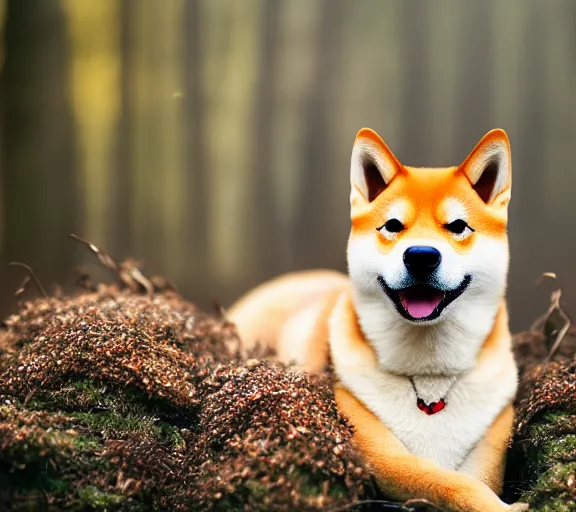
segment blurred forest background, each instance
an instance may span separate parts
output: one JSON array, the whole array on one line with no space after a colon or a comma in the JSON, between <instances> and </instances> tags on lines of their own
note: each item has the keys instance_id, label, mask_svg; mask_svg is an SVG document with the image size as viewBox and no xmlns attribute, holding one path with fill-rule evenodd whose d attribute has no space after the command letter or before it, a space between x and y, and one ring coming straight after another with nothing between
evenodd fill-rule
<instances>
[{"instance_id":1,"label":"blurred forest background","mask_svg":"<svg viewBox=\"0 0 576 512\"><path fill-rule=\"evenodd\" d=\"M354 135L363 125L377 129L403 163L418 166L459 164L484 133L495 126L506 129L512 142L514 179L510 226L512 260L509 291L513 328L522 329L547 306L549 287L537 289L535 283L541 272L556 271L565 290L568 311L576 312L576 2L568 0L434 0L41 0L0 0L0 308L2 315L15 307L14 293L23 278L22 270L5 266L14 259L32 265L44 285L73 283L72 268L94 261L83 246L67 238L72 231L92 241L116 258L132 256L145 262L147 272L167 275L189 299L209 307L213 298L225 305L247 288L278 273L307 267L345 268L345 247L348 231L349 158Z\"/></svg>"}]
</instances>

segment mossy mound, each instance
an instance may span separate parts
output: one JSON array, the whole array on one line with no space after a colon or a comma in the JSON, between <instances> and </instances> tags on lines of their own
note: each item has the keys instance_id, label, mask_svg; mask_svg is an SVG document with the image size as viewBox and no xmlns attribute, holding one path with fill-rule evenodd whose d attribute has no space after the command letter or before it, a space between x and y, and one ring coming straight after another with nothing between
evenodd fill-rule
<instances>
[{"instance_id":1,"label":"mossy mound","mask_svg":"<svg viewBox=\"0 0 576 512\"><path fill-rule=\"evenodd\" d=\"M220 510L361 510L357 503L379 497L374 481L350 445L352 428L338 413L327 374L312 376L259 360L239 361L240 342L232 326L221 318L203 313L173 292L150 286L139 290L105 286L74 298L47 298L23 303L19 312L6 320L0 329L0 510L112 510L133 511ZM576 468L576 365L572 360L576 336L570 331L554 363L540 364L547 353L546 328L516 336L516 351L521 364L522 382L514 444L510 452L507 489L509 499L529 500L534 510L575 510L574 475ZM374 502L375 510L414 510L422 506Z\"/></svg>"},{"instance_id":2,"label":"mossy mound","mask_svg":"<svg viewBox=\"0 0 576 512\"><path fill-rule=\"evenodd\" d=\"M0 510L325 510L375 495L374 483L349 445L351 429L338 413L326 375L310 376L264 362L237 362L239 340L230 324L202 313L173 293L156 293L151 297L120 291L114 287L102 287L99 291L71 299L44 299L25 303L18 314L9 318L0 334Z\"/></svg>"},{"instance_id":3,"label":"mossy mound","mask_svg":"<svg viewBox=\"0 0 576 512\"><path fill-rule=\"evenodd\" d=\"M547 355L545 330L526 332L516 337L516 349L522 376L518 402L514 441L508 463L508 486L509 492L530 505L530 510L545 512L566 512L576 510L576 362L574 358L576 351L576 329L571 329L565 337L554 361L542 363Z\"/></svg>"}]
</instances>

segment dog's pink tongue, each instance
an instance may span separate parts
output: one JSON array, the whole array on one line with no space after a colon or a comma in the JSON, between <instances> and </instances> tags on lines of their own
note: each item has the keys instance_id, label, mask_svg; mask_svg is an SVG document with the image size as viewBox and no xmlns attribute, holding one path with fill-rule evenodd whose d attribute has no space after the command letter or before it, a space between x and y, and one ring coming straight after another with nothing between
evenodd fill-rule
<instances>
[{"instance_id":1,"label":"dog's pink tongue","mask_svg":"<svg viewBox=\"0 0 576 512\"><path fill-rule=\"evenodd\" d=\"M415 286L399 292L401 301L404 307L411 316L416 319L429 317L444 297L444 293L431 287L425 286Z\"/></svg>"}]
</instances>

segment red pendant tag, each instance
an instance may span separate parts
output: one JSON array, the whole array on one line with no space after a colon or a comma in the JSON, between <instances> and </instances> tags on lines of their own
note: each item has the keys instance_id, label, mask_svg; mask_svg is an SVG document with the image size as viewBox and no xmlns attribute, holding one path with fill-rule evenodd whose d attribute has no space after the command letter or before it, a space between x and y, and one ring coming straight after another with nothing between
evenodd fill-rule
<instances>
[{"instance_id":1,"label":"red pendant tag","mask_svg":"<svg viewBox=\"0 0 576 512\"><path fill-rule=\"evenodd\" d=\"M417 407L428 415L432 415L437 413L444 409L446 405L444 398L442 398L437 402L433 402L430 404L426 404L423 399L419 398L417 400Z\"/></svg>"}]
</instances>

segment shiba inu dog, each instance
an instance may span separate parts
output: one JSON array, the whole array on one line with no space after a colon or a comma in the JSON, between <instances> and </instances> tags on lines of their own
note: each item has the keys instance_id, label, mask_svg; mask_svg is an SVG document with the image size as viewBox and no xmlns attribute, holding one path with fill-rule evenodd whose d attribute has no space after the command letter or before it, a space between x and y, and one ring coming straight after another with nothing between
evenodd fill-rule
<instances>
[{"instance_id":1,"label":"shiba inu dog","mask_svg":"<svg viewBox=\"0 0 576 512\"><path fill-rule=\"evenodd\" d=\"M340 411L355 425L354 442L387 494L400 499L425 498L450 510L485 512L527 509L524 504L507 505L496 496L501 492L506 453L513 422L512 404L517 388L517 370L512 353L505 295L509 257L507 233L507 213L511 190L511 151L506 133L497 129L486 134L459 167L415 168L402 165L375 131L363 128L356 136L351 159L351 231L347 250L348 276L325 270L301 272L283 276L255 288L228 310L248 348L259 342L276 349L277 357L311 371L319 370L331 359L338 381L334 389Z\"/></svg>"}]
</instances>

